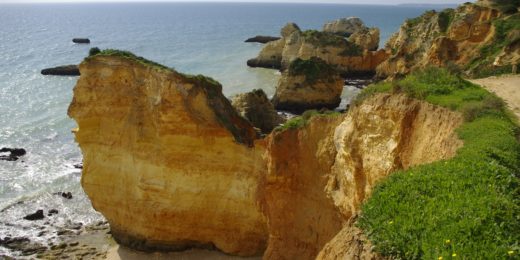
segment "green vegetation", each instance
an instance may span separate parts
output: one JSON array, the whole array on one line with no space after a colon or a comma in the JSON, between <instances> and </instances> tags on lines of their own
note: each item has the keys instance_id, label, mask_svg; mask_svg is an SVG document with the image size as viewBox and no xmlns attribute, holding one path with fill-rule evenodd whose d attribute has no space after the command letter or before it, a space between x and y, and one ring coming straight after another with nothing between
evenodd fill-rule
<instances>
[{"instance_id":1,"label":"green vegetation","mask_svg":"<svg viewBox=\"0 0 520 260\"><path fill-rule=\"evenodd\" d=\"M319 80L326 80L330 79L338 74L337 70L333 67L321 59L317 57L312 57L311 59L305 60L298 58L291 62L288 69L289 76L294 76L305 75L305 79L307 83L312 84L316 83Z\"/></svg>"},{"instance_id":2,"label":"green vegetation","mask_svg":"<svg viewBox=\"0 0 520 260\"><path fill-rule=\"evenodd\" d=\"M341 46L348 42L347 41L344 37L337 35L333 33L325 32L314 30L308 30L303 32L302 31L302 36L305 40L307 42L312 44L316 46L324 47L331 46Z\"/></svg>"},{"instance_id":3,"label":"green vegetation","mask_svg":"<svg viewBox=\"0 0 520 260\"><path fill-rule=\"evenodd\" d=\"M94 47L90 49L89 52L89 56L92 56L100 53L101 51L98 47Z\"/></svg>"},{"instance_id":4,"label":"green vegetation","mask_svg":"<svg viewBox=\"0 0 520 260\"><path fill-rule=\"evenodd\" d=\"M459 150L454 158L397 172L378 185L373 192L372 197L364 204L358 224L367 234L378 252L387 256L404 259L511 259L519 256L520 248L520 145L517 140L520 130L506 110L502 101L492 94L477 86L463 80L444 69L430 68L424 71L413 73L401 81L373 85L364 91L360 98L365 98L372 93L392 91L406 93L411 96L464 113L465 123L456 131L465 144Z\"/></svg>"},{"instance_id":5,"label":"green vegetation","mask_svg":"<svg viewBox=\"0 0 520 260\"><path fill-rule=\"evenodd\" d=\"M442 33L448 32L447 31L453 20L455 15L455 10L450 8L446 9L445 9L439 13L438 20L438 24Z\"/></svg>"},{"instance_id":6,"label":"green vegetation","mask_svg":"<svg viewBox=\"0 0 520 260\"><path fill-rule=\"evenodd\" d=\"M306 110L301 116L297 116L289 120L284 124L275 128L274 131L284 131L290 129L298 129L303 127L306 126L310 119L316 116L336 116L341 115L341 113L334 111L327 110L323 111L311 110Z\"/></svg>"},{"instance_id":7,"label":"green vegetation","mask_svg":"<svg viewBox=\"0 0 520 260\"><path fill-rule=\"evenodd\" d=\"M355 56L362 56L363 54L363 49L357 44L347 41L346 42L344 48L344 50L338 55L342 56L350 57Z\"/></svg>"},{"instance_id":8,"label":"green vegetation","mask_svg":"<svg viewBox=\"0 0 520 260\"><path fill-rule=\"evenodd\" d=\"M506 14L512 14L518 12L518 8L520 5L520 0L494 0L494 7L498 9L502 12Z\"/></svg>"}]
</instances>

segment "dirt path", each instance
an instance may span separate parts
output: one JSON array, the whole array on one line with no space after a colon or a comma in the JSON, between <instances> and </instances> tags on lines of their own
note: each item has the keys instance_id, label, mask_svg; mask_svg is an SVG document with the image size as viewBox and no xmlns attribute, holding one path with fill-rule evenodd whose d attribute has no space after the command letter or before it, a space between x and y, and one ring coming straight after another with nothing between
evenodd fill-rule
<instances>
[{"instance_id":1,"label":"dirt path","mask_svg":"<svg viewBox=\"0 0 520 260\"><path fill-rule=\"evenodd\" d=\"M520 75L507 75L503 76L495 77L496 76L481 79L469 80L474 83L482 86L495 94L505 100L508 106L511 110L516 115L520 123Z\"/></svg>"}]
</instances>

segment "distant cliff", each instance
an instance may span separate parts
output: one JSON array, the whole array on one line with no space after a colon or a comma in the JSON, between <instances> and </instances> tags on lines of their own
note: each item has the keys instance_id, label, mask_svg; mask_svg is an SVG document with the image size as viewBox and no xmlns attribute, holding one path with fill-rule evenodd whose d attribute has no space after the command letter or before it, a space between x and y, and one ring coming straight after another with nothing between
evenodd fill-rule
<instances>
[{"instance_id":1,"label":"distant cliff","mask_svg":"<svg viewBox=\"0 0 520 260\"><path fill-rule=\"evenodd\" d=\"M502 7L482 1L476 4L466 3L454 9L446 9L440 12L429 11L418 17L408 20L403 24L398 32L394 34L386 44L385 49L391 56L377 67L377 77L382 78L401 76L405 75L412 71L434 65L448 68L455 71L460 71L471 77L475 77L505 73L511 73L513 67L520 63L520 16L519 12L506 13Z\"/></svg>"}]
</instances>

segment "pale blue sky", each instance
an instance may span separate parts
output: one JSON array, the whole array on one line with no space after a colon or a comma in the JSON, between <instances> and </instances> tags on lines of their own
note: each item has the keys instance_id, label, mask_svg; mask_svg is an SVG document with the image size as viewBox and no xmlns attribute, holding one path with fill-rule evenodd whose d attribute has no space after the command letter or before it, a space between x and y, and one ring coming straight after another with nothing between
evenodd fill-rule
<instances>
[{"instance_id":1,"label":"pale blue sky","mask_svg":"<svg viewBox=\"0 0 520 260\"><path fill-rule=\"evenodd\" d=\"M150 1L144 0L0 0L0 3L14 3L29 2L34 3L57 2L77 3L86 2L259 2L282 3L292 2L299 3L334 3L357 4L382 4L389 5L407 3L434 4L451 4L455 3L457 4L466 2L469 0L360 0L298 0L190 0L154 0Z\"/></svg>"}]
</instances>

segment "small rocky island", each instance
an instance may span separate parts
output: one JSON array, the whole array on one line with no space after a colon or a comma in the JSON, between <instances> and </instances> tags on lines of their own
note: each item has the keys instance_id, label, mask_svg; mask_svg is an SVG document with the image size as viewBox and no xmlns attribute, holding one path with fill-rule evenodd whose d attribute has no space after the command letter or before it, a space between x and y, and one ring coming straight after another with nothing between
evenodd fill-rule
<instances>
[{"instance_id":1,"label":"small rocky island","mask_svg":"<svg viewBox=\"0 0 520 260\"><path fill-rule=\"evenodd\" d=\"M66 76L78 76L81 74L77 65L63 65L65 66L60 66L51 68L43 69L41 72L42 75L47 75Z\"/></svg>"}]
</instances>

